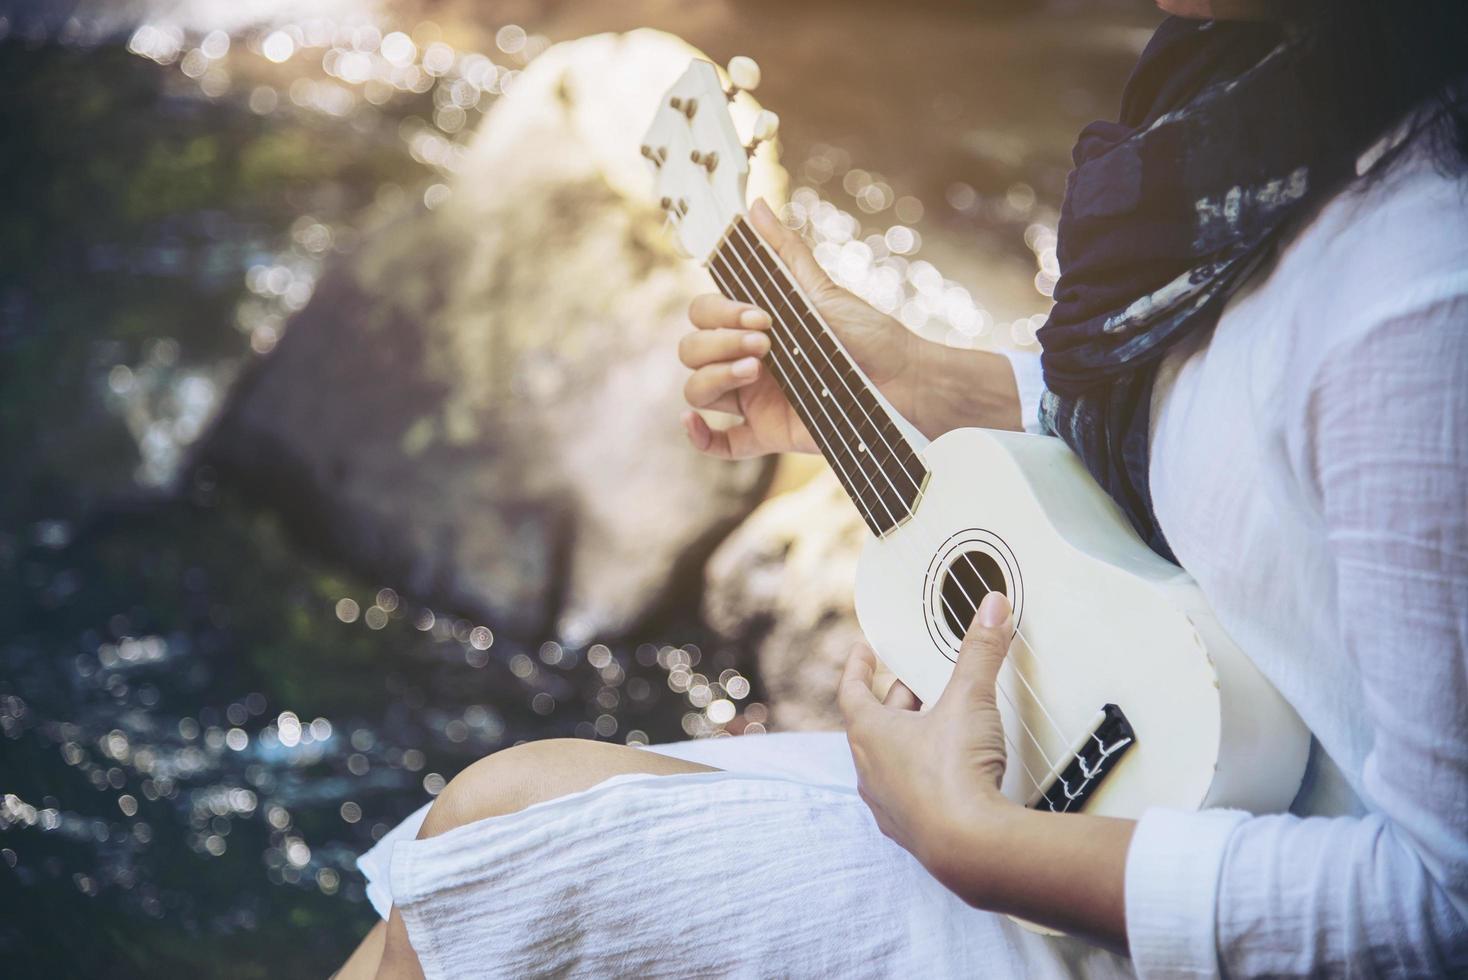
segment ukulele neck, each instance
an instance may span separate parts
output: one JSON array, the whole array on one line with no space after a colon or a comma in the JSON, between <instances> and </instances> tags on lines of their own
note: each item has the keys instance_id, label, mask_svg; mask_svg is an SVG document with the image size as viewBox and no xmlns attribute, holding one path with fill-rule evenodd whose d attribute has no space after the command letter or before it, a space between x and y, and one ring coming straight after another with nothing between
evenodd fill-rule
<instances>
[{"instance_id":1,"label":"ukulele neck","mask_svg":"<svg viewBox=\"0 0 1468 980\"><path fill-rule=\"evenodd\" d=\"M873 533L881 538L902 525L914 513L926 485L929 471L870 382L795 283L784 265L757 235L743 215L737 217L709 258L708 268L723 294L765 310L772 319L771 349L765 363Z\"/></svg>"}]
</instances>

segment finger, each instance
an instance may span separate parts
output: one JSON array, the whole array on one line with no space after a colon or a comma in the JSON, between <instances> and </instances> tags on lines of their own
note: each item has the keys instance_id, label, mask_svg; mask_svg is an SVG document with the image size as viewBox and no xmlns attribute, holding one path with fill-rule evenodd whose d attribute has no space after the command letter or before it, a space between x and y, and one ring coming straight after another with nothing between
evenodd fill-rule
<instances>
[{"instance_id":1,"label":"finger","mask_svg":"<svg viewBox=\"0 0 1468 980\"><path fill-rule=\"evenodd\" d=\"M692 331L681 338L678 347L679 358L685 366L695 369L714 363L734 361L746 356L763 357L770 349L770 336L762 331L722 328Z\"/></svg>"},{"instance_id":2,"label":"finger","mask_svg":"<svg viewBox=\"0 0 1468 980\"><path fill-rule=\"evenodd\" d=\"M869 647L859 642L854 647L845 666L837 691L838 706L846 722L848 731L870 716L873 710L880 710L881 706L870 688L876 665L875 658Z\"/></svg>"},{"instance_id":3,"label":"finger","mask_svg":"<svg viewBox=\"0 0 1468 980\"><path fill-rule=\"evenodd\" d=\"M700 294L690 303L689 318L693 325L701 329L735 328L754 329L769 329L770 319L766 313L749 304L729 299L719 294Z\"/></svg>"},{"instance_id":4,"label":"finger","mask_svg":"<svg viewBox=\"0 0 1468 980\"><path fill-rule=\"evenodd\" d=\"M882 702L885 706L901 710L907 710L911 711L918 710L921 706L921 701L901 680L894 680Z\"/></svg>"},{"instance_id":5,"label":"finger","mask_svg":"<svg viewBox=\"0 0 1468 980\"><path fill-rule=\"evenodd\" d=\"M722 396L709 406L703 406L707 410L724 413L735 416L742 416L742 410L737 393L731 392Z\"/></svg>"},{"instance_id":6,"label":"finger","mask_svg":"<svg viewBox=\"0 0 1468 980\"><path fill-rule=\"evenodd\" d=\"M741 424L725 430L713 430L703 418L693 411L683 413L682 421L690 443L700 452L723 459L742 459L766 454L766 450L761 447L752 429L747 425Z\"/></svg>"},{"instance_id":7,"label":"finger","mask_svg":"<svg viewBox=\"0 0 1468 980\"><path fill-rule=\"evenodd\" d=\"M688 404L695 408L711 408L725 394L750 384L758 378L760 371L760 361L754 357L745 357L732 362L711 365L696 369L685 384L684 395Z\"/></svg>"},{"instance_id":8,"label":"finger","mask_svg":"<svg viewBox=\"0 0 1468 980\"><path fill-rule=\"evenodd\" d=\"M978 611L963 640L953 674L941 700L953 697L969 702L992 704L995 700L997 679L1013 635L1010 619L1011 611L1007 598L1000 592L988 592L980 604Z\"/></svg>"},{"instance_id":9,"label":"finger","mask_svg":"<svg viewBox=\"0 0 1468 980\"><path fill-rule=\"evenodd\" d=\"M757 199L751 209L751 218L758 233L775 251L794 276L799 285L812 295L834 286L805 243L796 232L786 227L762 199Z\"/></svg>"}]
</instances>

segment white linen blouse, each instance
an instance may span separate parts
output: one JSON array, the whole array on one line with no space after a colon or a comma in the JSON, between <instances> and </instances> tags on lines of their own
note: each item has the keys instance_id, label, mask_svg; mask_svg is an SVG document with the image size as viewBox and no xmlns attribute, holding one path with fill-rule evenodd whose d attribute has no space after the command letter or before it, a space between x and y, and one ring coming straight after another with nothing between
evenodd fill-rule
<instances>
[{"instance_id":1,"label":"white linen blouse","mask_svg":"<svg viewBox=\"0 0 1468 980\"><path fill-rule=\"evenodd\" d=\"M1126 871L1127 929L1134 965L1141 977L1333 975L1468 975L1468 182L1446 177L1419 155L1405 161L1379 182L1337 196L1283 248L1275 264L1229 303L1213 332L1168 355L1154 390L1150 474L1155 513L1181 564L1196 578L1224 627L1302 716L1315 738L1305 783L1290 815L1254 817L1241 811L1147 812L1135 831ZM1042 391L1037 358L1012 357L1030 420Z\"/></svg>"}]
</instances>

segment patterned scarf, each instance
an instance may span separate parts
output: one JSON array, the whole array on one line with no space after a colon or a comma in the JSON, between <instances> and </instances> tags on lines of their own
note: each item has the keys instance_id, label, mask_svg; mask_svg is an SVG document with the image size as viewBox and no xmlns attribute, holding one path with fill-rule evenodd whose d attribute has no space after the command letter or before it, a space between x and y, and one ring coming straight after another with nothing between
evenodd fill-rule
<instances>
[{"instance_id":1,"label":"patterned scarf","mask_svg":"<svg viewBox=\"0 0 1468 980\"><path fill-rule=\"evenodd\" d=\"M1041 424L1068 443L1154 551L1175 562L1153 511L1148 479L1150 402L1157 367L1165 352L1183 337L1214 324L1227 300L1270 253L1285 231L1353 176L1360 138L1315 124L1312 46L1306 37L1289 38L1281 25L1167 19L1149 43L1125 90L1119 121L1091 123L1079 136L1058 230L1059 279L1049 320L1038 333L1047 390L1041 406Z\"/></svg>"}]
</instances>

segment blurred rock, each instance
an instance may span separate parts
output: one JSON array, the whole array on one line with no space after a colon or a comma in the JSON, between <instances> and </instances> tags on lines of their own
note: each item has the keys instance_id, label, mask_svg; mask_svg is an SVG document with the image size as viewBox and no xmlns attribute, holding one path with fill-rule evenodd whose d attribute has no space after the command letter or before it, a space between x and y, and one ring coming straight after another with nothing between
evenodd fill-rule
<instances>
[{"instance_id":1,"label":"blurred rock","mask_svg":"<svg viewBox=\"0 0 1468 980\"><path fill-rule=\"evenodd\" d=\"M690 297L711 287L703 270L673 253L639 156L638 141L662 92L686 67L693 50L670 35L643 31L591 37L555 46L535 60L485 119L445 197L368 233L354 255L327 275L275 350L235 392L201 457L233 483L277 505L321 545L369 575L518 635L553 629L572 642L626 632L667 601L697 601L703 557L756 503L769 479L766 462L726 464L689 451L678 422L684 373L674 351ZM751 187L779 196L784 172L765 162L751 176Z\"/></svg>"},{"instance_id":2,"label":"blurred rock","mask_svg":"<svg viewBox=\"0 0 1468 980\"><path fill-rule=\"evenodd\" d=\"M717 550L707 566L704 611L710 625L729 640L754 651L755 661L770 704L772 726L781 730L822 730L842 727L834 696L840 674L853 645L863 638L852 607L856 562L867 532L856 510L829 470L803 487L763 503ZM892 678L884 670L876 686L882 691Z\"/></svg>"}]
</instances>

